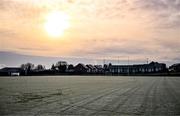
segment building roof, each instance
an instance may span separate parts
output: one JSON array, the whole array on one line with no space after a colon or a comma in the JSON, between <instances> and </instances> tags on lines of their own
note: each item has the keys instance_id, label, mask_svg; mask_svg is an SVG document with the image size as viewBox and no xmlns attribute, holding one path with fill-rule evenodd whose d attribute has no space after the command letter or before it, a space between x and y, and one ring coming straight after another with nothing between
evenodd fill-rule
<instances>
[{"instance_id":1,"label":"building roof","mask_svg":"<svg viewBox=\"0 0 180 116\"><path fill-rule=\"evenodd\" d=\"M94 65L95 68L99 69L103 69L103 66L101 65Z\"/></svg>"},{"instance_id":2,"label":"building roof","mask_svg":"<svg viewBox=\"0 0 180 116\"><path fill-rule=\"evenodd\" d=\"M96 68L92 65L90 64L86 65L88 69L89 68L92 70Z\"/></svg>"},{"instance_id":3,"label":"building roof","mask_svg":"<svg viewBox=\"0 0 180 116\"><path fill-rule=\"evenodd\" d=\"M75 68L80 66L86 69L87 69L89 68L85 65L81 63L79 63L79 64L75 66Z\"/></svg>"},{"instance_id":4,"label":"building roof","mask_svg":"<svg viewBox=\"0 0 180 116\"><path fill-rule=\"evenodd\" d=\"M175 66L180 66L180 63L175 64L171 65L174 67Z\"/></svg>"},{"instance_id":5,"label":"building roof","mask_svg":"<svg viewBox=\"0 0 180 116\"><path fill-rule=\"evenodd\" d=\"M110 67L116 68L117 67L127 68L130 67L147 67L160 66L164 66L165 64L164 63L152 62L148 64L142 64L128 65L111 65Z\"/></svg>"},{"instance_id":6,"label":"building roof","mask_svg":"<svg viewBox=\"0 0 180 116\"><path fill-rule=\"evenodd\" d=\"M2 68L0 71L2 72L15 71L20 71L22 69L19 67L4 67L6 68Z\"/></svg>"}]
</instances>

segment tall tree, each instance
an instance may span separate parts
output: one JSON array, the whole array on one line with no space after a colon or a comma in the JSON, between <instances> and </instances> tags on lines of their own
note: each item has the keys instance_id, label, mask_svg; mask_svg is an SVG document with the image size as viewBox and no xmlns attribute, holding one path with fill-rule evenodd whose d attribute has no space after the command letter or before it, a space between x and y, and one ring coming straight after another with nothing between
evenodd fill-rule
<instances>
[{"instance_id":1,"label":"tall tree","mask_svg":"<svg viewBox=\"0 0 180 116\"><path fill-rule=\"evenodd\" d=\"M35 68L36 70L41 71L45 70L45 66L44 66L40 64L38 64Z\"/></svg>"},{"instance_id":2,"label":"tall tree","mask_svg":"<svg viewBox=\"0 0 180 116\"><path fill-rule=\"evenodd\" d=\"M67 69L67 62L63 61L60 61L56 63L56 67L58 68L59 72L65 73Z\"/></svg>"},{"instance_id":3,"label":"tall tree","mask_svg":"<svg viewBox=\"0 0 180 116\"><path fill-rule=\"evenodd\" d=\"M55 71L56 69L55 65L53 64L52 63L51 70Z\"/></svg>"},{"instance_id":4,"label":"tall tree","mask_svg":"<svg viewBox=\"0 0 180 116\"><path fill-rule=\"evenodd\" d=\"M33 70L34 68L34 64L30 63L25 63L27 64L22 64L21 67L21 69L26 70Z\"/></svg>"},{"instance_id":5,"label":"tall tree","mask_svg":"<svg viewBox=\"0 0 180 116\"><path fill-rule=\"evenodd\" d=\"M21 67L21 71L22 69L25 73L25 75L26 75L31 72L34 68L35 67L34 64L30 63L25 63L27 64L22 64Z\"/></svg>"}]
</instances>

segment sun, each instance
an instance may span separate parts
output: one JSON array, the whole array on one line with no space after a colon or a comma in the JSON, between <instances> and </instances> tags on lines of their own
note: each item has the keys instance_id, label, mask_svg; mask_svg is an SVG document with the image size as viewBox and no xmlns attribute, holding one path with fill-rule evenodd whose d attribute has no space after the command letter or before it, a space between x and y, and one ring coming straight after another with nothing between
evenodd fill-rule
<instances>
[{"instance_id":1,"label":"sun","mask_svg":"<svg viewBox=\"0 0 180 116\"><path fill-rule=\"evenodd\" d=\"M62 35L66 29L68 29L70 25L69 22L69 16L64 12L58 11L54 11L50 13L49 13L46 18L46 20L44 26L45 29L49 36L56 37L58 37Z\"/></svg>"}]
</instances>

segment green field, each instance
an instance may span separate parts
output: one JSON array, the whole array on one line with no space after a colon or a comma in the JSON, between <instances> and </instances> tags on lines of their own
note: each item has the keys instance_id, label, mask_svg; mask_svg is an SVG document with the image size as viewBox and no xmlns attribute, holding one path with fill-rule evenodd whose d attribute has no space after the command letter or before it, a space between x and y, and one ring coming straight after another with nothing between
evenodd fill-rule
<instances>
[{"instance_id":1,"label":"green field","mask_svg":"<svg viewBox=\"0 0 180 116\"><path fill-rule=\"evenodd\" d=\"M180 77L127 77L95 76L64 76L34 77L0 77L0 115L21 115L25 116L30 115L83 115L81 116L88 115L142 115L180 115Z\"/></svg>"}]
</instances>

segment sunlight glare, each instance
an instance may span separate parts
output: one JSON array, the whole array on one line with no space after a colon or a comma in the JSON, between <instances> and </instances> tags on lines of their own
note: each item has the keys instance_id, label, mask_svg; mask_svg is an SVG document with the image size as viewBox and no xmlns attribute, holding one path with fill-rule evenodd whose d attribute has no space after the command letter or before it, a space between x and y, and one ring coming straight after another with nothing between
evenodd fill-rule
<instances>
[{"instance_id":1,"label":"sunlight glare","mask_svg":"<svg viewBox=\"0 0 180 116\"><path fill-rule=\"evenodd\" d=\"M68 29L70 25L69 24L69 17L66 13L58 11L54 11L47 15L45 25L44 24L46 32L51 36L54 37L58 37L62 35L66 29Z\"/></svg>"}]
</instances>

